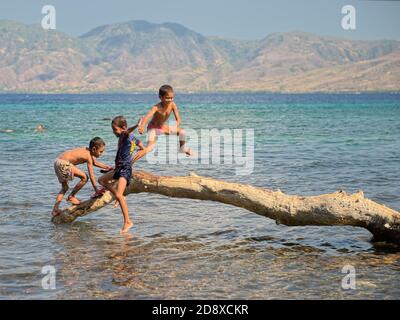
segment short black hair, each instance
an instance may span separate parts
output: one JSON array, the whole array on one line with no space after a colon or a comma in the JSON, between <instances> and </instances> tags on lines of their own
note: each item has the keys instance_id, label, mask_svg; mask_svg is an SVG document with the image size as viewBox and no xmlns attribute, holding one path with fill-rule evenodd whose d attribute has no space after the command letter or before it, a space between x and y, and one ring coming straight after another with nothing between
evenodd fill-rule
<instances>
[{"instance_id":1,"label":"short black hair","mask_svg":"<svg viewBox=\"0 0 400 320\"><path fill-rule=\"evenodd\" d=\"M173 88L172 87L172 86L166 84L166 85L161 86L159 90L159 96L164 96L169 92L174 92Z\"/></svg>"},{"instance_id":2,"label":"short black hair","mask_svg":"<svg viewBox=\"0 0 400 320\"><path fill-rule=\"evenodd\" d=\"M123 116L118 116L116 117L112 120L111 125L114 125L120 128L125 127L123 126L127 127L127 122L125 117Z\"/></svg>"},{"instance_id":3,"label":"short black hair","mask_svg":"<svg viewBox=\"0 0 400 320\"><path fill-rule=\"evenodd\" d=\"M96 149L100 148L101 146L105 146L105 143L103 139L99 137L95 137L90 141L89 145L89 149L93 149L91 148L96 147Z\"/></svg>"}]
</instances>

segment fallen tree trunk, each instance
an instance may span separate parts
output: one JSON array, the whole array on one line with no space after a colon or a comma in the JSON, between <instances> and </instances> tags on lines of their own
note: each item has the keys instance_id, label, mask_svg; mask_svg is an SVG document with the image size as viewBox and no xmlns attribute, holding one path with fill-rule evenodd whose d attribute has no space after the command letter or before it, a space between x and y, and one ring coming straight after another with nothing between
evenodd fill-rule
<instances>
[{"instance_id":1,"label":"fallen tree trunk","mask_svg":"<svg viewBox=\"0 0 400 320\"><path fill-rule=\"evenodd\" d=\"M286 195L279 190L274 191L242 184L226 182L193 174L183 177L158 176L142 171L136 171L124 194L146 192L155 193L171 197L186 198L216 201L244 208L260 215L273 219L278 223L290 226L303 226L308 225L331 226L345 225L367 228L374 236L374 240L385 241L400 244L400 213L380 204L365 198L362 191L351 195L342 190L329 194L313 196ZM64 210L57 216L52 219L54 223L64 223L71 222L77 218L99 209L111 202L113 198L110 192L106 192L101 198L87 200L79 205L70 207Z\"/></svg>"}]
</instances>

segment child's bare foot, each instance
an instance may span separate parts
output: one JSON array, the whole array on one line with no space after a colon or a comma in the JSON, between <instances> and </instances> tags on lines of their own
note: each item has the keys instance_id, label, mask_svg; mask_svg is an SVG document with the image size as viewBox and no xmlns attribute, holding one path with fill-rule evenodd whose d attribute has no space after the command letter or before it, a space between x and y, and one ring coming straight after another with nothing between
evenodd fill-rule
<instances>
[{"instance_id":1,"label":"child's bare foot","mask_svg":"<svg viewBox=\"0 0 400 320\"><path fill-rule=\"evenodd\" d=\"M193 155L193 151L190 148L183 146L180 148L180 152L183 153L184 153L188 156L192 156Z\"/></svg>"},{"instance_id":2,"label":"child's bare foot","mask_svg":"<svg viewBox=\"0 0 400 320\"><path fill-rule=\"evenodd\" d=\"M123 227L120 231L120 235L121 234L127 233L129 229L133 227L133 222L131 221L129 221L125 223Z\"/></svg>"},{"instance_id":3,"label":"child's bare foot","mask_svg":"<svg viewBox=\"0 0 400 320\"><path fill-rule=\"evenodd\" d=\"M81 203L80 200L73 196L69 196L67 199L67 201L68 201L75 205L79 205Z\"/></svg>"},{"instance_id":4,"label":"child's bare foot","mask_svg":"<svg viewBox=\"0 0 400 320\"><path fill-rule=\"evenodd\" d=\"M56 208L54 209L53 209L52 213L52 217L58 216L61 212L60 209Z\"/></svg>"}]
</instances>

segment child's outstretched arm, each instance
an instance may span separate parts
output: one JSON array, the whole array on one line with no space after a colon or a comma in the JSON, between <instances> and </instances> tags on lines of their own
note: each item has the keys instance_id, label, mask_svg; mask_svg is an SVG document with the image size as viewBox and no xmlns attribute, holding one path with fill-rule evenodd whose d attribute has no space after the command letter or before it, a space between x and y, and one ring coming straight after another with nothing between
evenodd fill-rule
<instances>
[{"instance_id":1,"label":"child's outstretched arm","mask_svg":"<svg viewBox=\"0 0 400 320\"><path fill-rule=\"evenodd\" d=\"M96 179L94 174L93 165L93 161L92 156L89 155L87 163L87 166L89 174L90 179L95 192L97 192L97 184Z\"/></svg>"},{"instance_id":2,"label":"child's outstretched arm","mask_svg":"<svg viewBox=\"0 0 400 320\"><path fill-rule=\"evenodd\" d=\"M105 164L98 161L94 158L93 159L93 166L95 166L108 171L113 169L113 167Z\"/></svg>"},{"instance_id":3,"label":"child's outstretched arm","mask_svg":"<svg viewBox=\"0 0 400 320\"><path fill-rule=\"evenodd\" d=\"M172 108L176 121L176 125L178 128L181 122L181 120L178 109L175 103L174 103Z\"/></svg>"},{"instance_id":4,"label":"child's outstretched arm","mask_svg":"<svg viewBox=\"0 0 400 320\"><path fill-rule=\"evenodd\" d=\"M128 135L132 132L139 126L141 125L143 121L143 117L142 117L138 120L137 124L127 129L127 133Z\"/></svg>"},{"instance_id":5,"label":"child's outstretched arm","mask_svg":"<svg viewBox=\"0 0 400 320\"><path fill-rule=\"evenodd\" d=\"M151 117L155 114L157 110L157 106L153 106L146 116L144 118L140 124L138 130L140 134L143 134L144 132L144 128L147 123Z\"/></svg>"}]
</instances>

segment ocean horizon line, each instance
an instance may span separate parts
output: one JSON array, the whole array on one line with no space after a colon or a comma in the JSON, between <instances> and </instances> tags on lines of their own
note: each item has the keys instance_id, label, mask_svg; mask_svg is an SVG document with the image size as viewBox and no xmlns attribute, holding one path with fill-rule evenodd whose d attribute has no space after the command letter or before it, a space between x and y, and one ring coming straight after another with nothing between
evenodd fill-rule
<instances>
[{"instance_id":1,"label":"ocean horizon line","mask_svg":"<svg viewBox=\"0 0 400 320\"><path fill-rule=\"evenodd\" d=\"M184 94L188 95L193 94L259 94L293 95L323 94L329 95L346 94L352 94L356 95L361 94L400 94L400 91L382 90L353 91L314 91L292 92L270 91L245 91L225 91L227 90L219 91L214 90L210 91L182 91L178 90L173 90L178 94ZM0 91L0 95L45 95L116 95L114 94L124 95L154 94L158 90L156 89L153 91L93 91L71 92L34 92L36 91L28 92L22 91L4 92Z\"/></svg>"}]
</instances>

